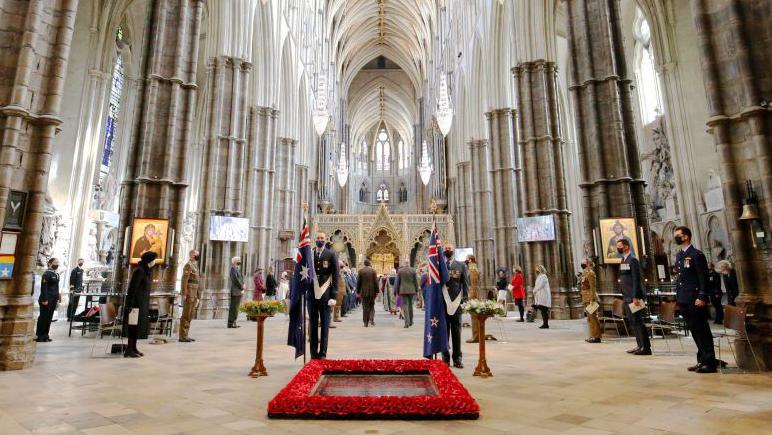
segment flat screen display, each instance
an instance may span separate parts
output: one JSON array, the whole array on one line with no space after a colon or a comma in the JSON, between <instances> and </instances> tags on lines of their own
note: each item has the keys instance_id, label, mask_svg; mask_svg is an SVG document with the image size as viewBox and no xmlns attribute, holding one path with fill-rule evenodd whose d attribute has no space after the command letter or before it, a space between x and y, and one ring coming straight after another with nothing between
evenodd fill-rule
<instances>
[{"instance_id":1,"label":"flat screen display","mask_svg":"<svg viewBox=\"0 0 772 435\"><path fill-rule=\"evenodd\" d=\"M249 232L249 219L226 216L210 216L210 240L215 241L223 241L248 242Z\"/></svg>"},{"instance_id":2,"label":"flat screen display","mask_svg":"<svg viewBox=\"0 0 772 435\"><path fill-rule=\"evenodd\" d=\"M554 215L533 216L518 218L518 224L517 233L519 242L530 242L551 241L555 240Z\"/></svg>"},{"instance_id":3,"label":"flat screen display","mask_svg":"<svg viewBox=\"0 0 772 435\"><path fill-rule=\"evenodd\" d=\"M454 251L454 259L457 261L464 262L470 255L474 255L474 253L473 248L460 248L456 247Z\"/></svg>"}]
</instances>

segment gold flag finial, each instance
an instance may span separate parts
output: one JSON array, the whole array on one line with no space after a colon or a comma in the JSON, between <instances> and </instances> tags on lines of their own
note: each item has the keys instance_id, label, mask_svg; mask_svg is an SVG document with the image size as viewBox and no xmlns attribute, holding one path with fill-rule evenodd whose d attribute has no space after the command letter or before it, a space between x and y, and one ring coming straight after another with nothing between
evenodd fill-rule
<instances>
[{"instance_id":1,"label":"gold flag finial","mask_svg":"<svg viewBox=\"0 0 772 435\"><path fill-rule=\"evenodd\" d=\"M304 201L302 205L304 212L308 212L309 206L308 202L306 201Z\"/></svg>"},{"instance_id":2,"label":"gold flag finial","mask_svg":"<svg viewBox=\"0 0 772 435\"><path fill-rule=\"evenodd\" d=\"M434 214L436 214L438 207L437 203L436 198L432 198L431 203L431 212Z\"/></svg>"}]
</instances>

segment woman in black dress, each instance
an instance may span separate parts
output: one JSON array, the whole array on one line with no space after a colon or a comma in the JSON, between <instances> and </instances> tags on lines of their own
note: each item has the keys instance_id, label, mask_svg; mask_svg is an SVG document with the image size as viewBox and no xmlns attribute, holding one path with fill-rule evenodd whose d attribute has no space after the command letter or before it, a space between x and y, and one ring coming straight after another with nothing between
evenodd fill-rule
<instances>
[{"instance_id":1,"label":"woman in black dress","mask_svg":"<svg viewBox=\"0 0 772 435\"><path fill-rule=\"evenodd\" d=\"M156 252L145 252L142 256L137 268L132 273L126 297L126 301L124 311L124 326L128 340L128 344L123 356L134 358L145 355L137 349L136 344L139 336L146 337L149 329L149 296L152 282L151 271L155 264L157 257ZM133 309L138 309L138 320L136 325L130 325L129 318L130 314Z\"/></svg>"}]
</instances>

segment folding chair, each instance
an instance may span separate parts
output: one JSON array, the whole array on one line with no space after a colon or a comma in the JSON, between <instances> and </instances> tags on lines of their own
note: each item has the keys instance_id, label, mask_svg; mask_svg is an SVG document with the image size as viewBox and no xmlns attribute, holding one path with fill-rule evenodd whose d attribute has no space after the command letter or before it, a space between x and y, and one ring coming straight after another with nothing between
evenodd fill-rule
<instances>
[{"instance_id":1,"label":"folding chair","mask_svg":"<svg viewBox=\"0 0 772 435\"><path fill-rule=\"evenodd\" d=\"M721 343L722 339L727 339L727 344L731 351L736 363L737 361L737 356L734 350L733 344L737 341L743 341L747 343L752 356L759 372L762 371L761 365L754 350L751 342L748 336L746 326L746 310L732 305L728 305L724 307L724 325L725 329L723 333L714 334L713 338L718 340L718 359L721 360Z\"/></svg>"},{"instance_id":2,"label":"folding chair","mask_svg":"<svg viewBox=\"0 0 772 435\"><path fill-rule=\"evenodd\" d=\"M660 302L660 313L658 317L654 315L650 316L652 320L650 323L645 323L646 328L650 330L653 338L656 331L660 331L669 353L670 351L669 341L667 337L669 333L672 334L675 330L680 329L676 322L675 312L677 303L674 301L669 302ZM684 352L684 348L679 334L676 338L681 348L681 351Z\"/></svg>"},{"instance_id":3,"label":"folding chair","mask_svg":"<svg viewBox=\"0 0 772 435\"><path fill-rule=\"evenodd\" d=\"M604 316L599 317L601 324L601 328L602 332L605 331L605 322L608 321L613 323L616 329L617 333L618 340L621 340L622 336L619 327L620 322L625 330L626 337L630 335L626 324L624 310L624 301L621 299L615 299L612 305L611 315L610 317Z\"/></svg>"},{"instance_id":4,"label":"folding chair","mask_svg":"<svg viewBox=\"0 0 772 435\"><path fill-rule=\"evenodd\" d=\"M106 332L110 334L104 352L106 354L113 355L108 350L113 343L117 331L117 336L120 340L122 346L123 342L121 331L123 326L121 321L116 315L116 309L113 303L107 303L105 304L100 304L99 323L98 328L91 351L91 356L94 357L94 351L97 345L97 342L102 340Z\"/></svg>"}]
</instances>

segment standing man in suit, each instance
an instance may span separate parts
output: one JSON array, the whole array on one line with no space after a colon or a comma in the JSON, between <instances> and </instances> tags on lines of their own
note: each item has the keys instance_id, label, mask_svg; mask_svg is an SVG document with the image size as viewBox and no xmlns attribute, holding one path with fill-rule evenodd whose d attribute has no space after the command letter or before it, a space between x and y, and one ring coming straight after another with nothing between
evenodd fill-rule
<instances>
[{"instance_id":1,"label":"standing man in suit","mask_svg":"<svg viewBox=\"0 0 772 435\"><path fill-rule=\"evenodd\" d=\"M708 294L715 311L714 324L723 324L723 313L724 311L722 302L723 296L721 281L721 274L716 271L713 263L708 263Z\"/></svg>"},{"instance_id":2,"label":"standing man in suit","mask_svg":"<svg viewBox=\"0 0 772 435\"><path fill-rule=\"evenodd\" d=\"M77 261L77 266L71 270L69 281L69 300L67 312L67 320L69 321L76 313L79 302L78 292L82 292L83 288L83 275L84 271L83 268L84 260L80 257Z\"/></svg>"},{"instance_id":3,"label":"standing man in suit","mask_svg":"<svg viewBox=\"0 0 772 435\"><path fill-rule=\"evenodd\" d=\"M58 303L61 302L61 296L59 290L59 275L57 271L59 266L59 260L56 258L51 258L48 262L48 269L42 274L40 294L38 301L39 305L39 315L36 330L36 342L52 342L49 336L50 326Z\"/></svg>"},{"instance_id":4,"label":"standing man in suit","mask_svg":"<svg viewBox=\"0 0 772 435\"><path fill-rule=\"evenodd\" d=\"M310 335L311 359L326 359L330 322L330 311L336 304L338 289L339 274L338 259L334 251L326 247L326 233L319 232L316 238L314 254L314 264L317 280L318 280L307 296ZM321 340L320 335L319 326L321 326Z\"/></svg>"},{"instance_id":5,"label":"standing man in suit","mask_svg":"<svg viewBox=\"0 0 772 435\"><path fill-rule=\"evenodd\" d=\"M469 287L470 283L466 265L462 262L454 260L454 246L448 243L443 246L443 253L446 261L450 279L443 290L443 296L445 304L449 337L452 343L452 352L453 366L457 368L463 368L462 360L461 341L461 331L462 311L460 305L468 299L469 295ZM450 351L443 351L443 360L449 365L451 357Z\"/></svg>"},{"instance_id":6,"label":"standing man in suit","mask_svg":"<svg viewBox=\"0 0 772 435\"><path fill-rule=\"evenodd\" d=\"M404 328L408 328L413 325L413 299L418 291L419 285L416 271L405 261L398 272L395 285L395 293L401 296L402 302L402 312L405 323L404 324Z\"/></svg>"},{"instance_id":7,"label":"standing man in suit","mask_svg":"<svg viewBox=\"0 0 772 435\"><path fill-rule=\"evenodd\" d=\"M365 259L363 268L359 270L356 282L356 292L362 301L364 327L374 326L374 306L378 291L378 280L377 273L372 267L371 260Z\"/></svg>"},{"instance_id":8,"label":"standing man in suit","mask_svg":"<svg viewBox=\"0 0 772 435\"><path fill-rule=\"evenodd\" d=\"M230 296L230 302L228 318L228 328L236 328L240 327L236 322L238 315L238 310L245 287L242 273L240 269L241 263L241 258L237 256L232 258L231 263L232 263L229 274Z\"/></svg>"},{"instance_id":9,"label":"standing man in suit","mask_svg":"<svg viewBox=\"0 0 772 435\"><path fill-rule=\"evenodd\" d=\"M698 373L716 373L718 362L715 357L712 334L708 320L708 311L707 304L709 300L707 260L703 253L691 245L692 234L690 229L681 225L674 230L674 240L681 248L676 257L677 280L676 285L676 301L696 344L698 348L696 365L688 368L689 371L694 371Z\"/></svg>"},{"instance_id":10,"label":"standing man in suit","mask_svg":"<svg viewBox=\"0 0 772 435\"><path fill-rule=\"evenodd\" d=\"M181 287L181 295L184 299L182 314L180 318L179 331L179 342L192 342L196 340L189 337L190 324L195 314L196 306L198 302L199 274L198 263L199 253L196 249L189 251L189 261L184 265Z\"/></svg>"},{"instance_id":11,"label":"standing man in suit","mask_svg":"<svg viewBox=\"0 0 772 435\"><path fill-rule=\"evenodd\" d=\"M639 261L632 255L630 241L626 239L621 239L616 242L616 248L618 253L622 258L620 265L620 288L623 295L624 303L624 309L635 335L637 344L635 349L628 350L628 353L636 355L652 355L649 337L644 322L644 308L633 313L629 305L631 303L637 306L641 306L645 304L646 294L642 284L641 275L641 267Z\"/></svg>"}]
</instances>

